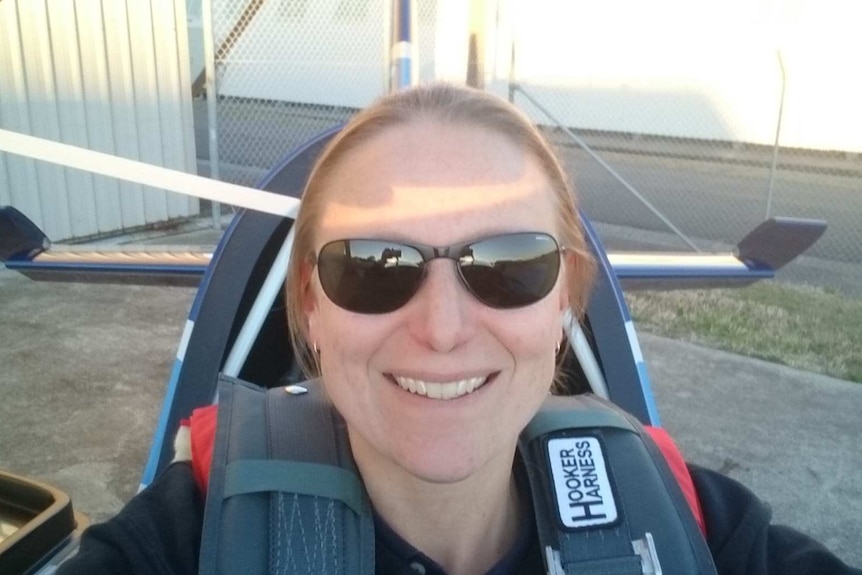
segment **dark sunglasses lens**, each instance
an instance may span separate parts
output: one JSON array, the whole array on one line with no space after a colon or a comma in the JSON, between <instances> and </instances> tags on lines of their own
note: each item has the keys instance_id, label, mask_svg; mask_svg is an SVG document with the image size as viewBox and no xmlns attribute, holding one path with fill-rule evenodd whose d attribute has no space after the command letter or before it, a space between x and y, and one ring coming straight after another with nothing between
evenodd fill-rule
<instances>
[{"instance_id":1,"label":"dark sunglasses lens","mask_svg":"<svg viewBox=\"0 0 862 575\"><path fill-rule=\"evenodd\" d=\"M388 313L405 305L417 290L422 280L424 267L421 254L414 248L394 242L371 240L341 240L325 245L320 252L317 265L322 288L329 299L338 306L353 312L371 314Z\"/></svg>"},{"instance_id":2,"label":"dark sunglasses lens","mask_svg":"<svg viewBox=\"0 0 862 575\"><path fill-rule=\"evenodd\" d=\"M545 297L551 290L556 282L560 266L559 246L550 235L531 233L519 233L494 237L474 243L464 249L459 260L460 273L471 292L481 301L491 307L503 309L521 307L535 303Z\"/></svg>"}]
</instances>

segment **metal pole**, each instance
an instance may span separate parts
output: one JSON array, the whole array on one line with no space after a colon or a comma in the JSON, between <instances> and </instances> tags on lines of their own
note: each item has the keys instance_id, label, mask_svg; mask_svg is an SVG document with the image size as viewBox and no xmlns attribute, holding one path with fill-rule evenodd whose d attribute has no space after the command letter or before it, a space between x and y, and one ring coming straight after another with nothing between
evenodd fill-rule
<instances>
[{"instance_id":1,"label":"metal pole","mask_svg":"<svg viewBox=\"0 0 862 575\"><path fill-rule=\"evenodd\" d=\"M766 219L771 218L771 211L774 183L777 170L777 166L779 151L779 144L783 113L783 108L785 96L786 78L786 73L780 48L777 53L781 74L781 91L778 116L773 150L771 167L768 188L766 212Z\"/></svg>"},{"instance_id":2,"label":"metal pole","mask_svg":"<svg viewBox=\"0 0 862 575\"><path fill-rule=\"evenodd\" d=\"M510 103L514 104L516 87L515 67L516 59L516 37L514 21L515 21L511 11L508 15L510 23L512 22L509 29L511 41L511 48L508 81L508 99Z\"/></svg>"},{"instance_id":3,"label":"metal pole","mask_svg":"<svg viewBox=\"0 0 862 575\"><path fill-rule=\"evenodd\" d=\"M515 83L514 88L521 92L533 105L541 111L565 133L579 146L603 167L613 177L666 225L670 229L690 247L697 252L701 251L697 246L644 197L638 192L618 173L589 147L585 142L564 125L537 101L519 86Z\"/></svg>"},{"instance_id":4,"label":"metal pole","mask_svg":"<svg viewBox=\"0 0 862 575\"><path fill-rule=\"evenodd\" d=\"M217 94L215 68L214 40L212 16L212 0L203 0L202 9L202 22L205 59L206 89L208 125L208 135L210 170L210 179L219 180L218 134L217 117ZM212 202L212 224L215 229L221 229L221 205L217 202Z\"/></svg>"},{"instance_id":5,"label":"metal pole","mask_svg":"<svg viewBox=\"0 0 862 575\"><path fill-rule=\"evenodd\" d=\"M391 38L390 44L389 91L393 92L418 84L418 59L416 55L417 44L416 27L416 13L414 0L392 0L392 14L390 34Z\"/></svg>"},{"instance_id":6,"label":"metal pole","mask_svg":"<svg viewBox=\"0 0 862 575\"><path fill-rule=\"evenodd\" d=\"M514 75L515 61L515 40L513 36L512 40L508 84L508 101L514 105L515 93L517 86Z\"/></svg>"}]
</instances>

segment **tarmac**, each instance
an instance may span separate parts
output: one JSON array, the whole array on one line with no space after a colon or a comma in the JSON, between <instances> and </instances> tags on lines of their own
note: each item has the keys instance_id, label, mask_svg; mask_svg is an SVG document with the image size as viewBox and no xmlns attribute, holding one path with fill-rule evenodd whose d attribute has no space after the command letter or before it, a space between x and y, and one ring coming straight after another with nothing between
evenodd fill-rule
<instances>
[{"instance_id":1,"label":"tarmac","mask_svg":"<svg viewBox=\"0 0 862 575\"><path fill-rule=\"evenodd\" d=\"M137 491L179 339L195 292L188 288L35 282L0 267L0 465L2 469L48 482L68 492L76 508L99 522L114 514ZM773 507L775 521L793 526L815 537L850 565L862 565L862 385L643 333L639 336L664 426L672 433L689 461L719 470L745 484ZM197 229L170 237L129 236L120 241L212 246L219 236L212 230Z\"/></svg>"}]
</instances>

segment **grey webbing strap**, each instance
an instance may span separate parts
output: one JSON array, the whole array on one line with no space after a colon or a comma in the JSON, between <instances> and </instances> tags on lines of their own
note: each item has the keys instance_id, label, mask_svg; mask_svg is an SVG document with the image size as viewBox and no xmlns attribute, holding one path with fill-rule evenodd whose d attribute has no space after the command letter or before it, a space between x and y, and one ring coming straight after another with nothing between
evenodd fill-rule
<instances>
[{"instance_id":1,"label":"grey webbing strap","mask_svg":"<svg viewBox=\"0 0 862 575\"><path fill-rule=\"evenodd\" d=\"M565 537L561 544L560 555L562 567L567 575L643 575L641 557L634 555L627 529L623 532L610 537L606 535L593 538L586 537L581 539ZM590 552L585 552L584 547L588 547ZM577 549L571 548L577 545ZM608 555L603 558L602 554Z\"/></svg>"},{"instance_id":2,"label":"grey webbing strap","mask_svg":"<svg viewBox=\"0 0 862 575\"><path fill-rule=\"evenodd\" d=\"M336 573L372 575L374 571L374 529L371 508L354 463L343 421L328 401L318 381L303 383L309 393L293 395L280 388L268 390L266 400L266 425L270 456L275 461L300 463L306 471L317 469L320 473L307 477L312 482L298 490L278 490L270 498L270 572L309 573ZM327 494L309 493L320 488L328 492L326 485L344 484Z\"/></svg>"},{"instance_id":3,"label":"grey webbing strap","mask_svg":"<svg viewBox=\"0 0 862 575\"><path fill-rule=\"evenodd\" d=\"M534 452L535 445L527 446L522 444L521 453L525 460L533 496L534 511L541 546L545 549L549 547L558 552L556 556L564 573L570 575L642 575L641 562L639 556L634 555L629 531L624 524L612 529L604 529L599 532L581 532L567 533L560 530L557 520L548 504L548 496L545 485L548 479L542 472L542 468L546 465L540 449ZM555 572L549 569L549 573Z\"/></svg>"},{"instance_id":4,"label":"grey webbing strap","mask_svg":"<svg viewBox=\"0 0 862 575\"><path fill-rule=\"evenodd\" d=\"M547 443L544 436L558 431L594 428L611 428L623 431L635 431L623 417L612 411L594 409L588 402L572 397L560 398L550 397L521 435L520 452L525 461L533 497L537 526L542 548L552 552L546 554L546 561L559 561L557 568L549 566L549 573L556 573L561 569L567 575L642 575L642 566L640 558L634 551L624 508L619 510L620 518L612 527L570 531L562 529L555 511L553 484L548 467Z\"/></svg>"},{"instance_id":5,"label":"grey webbing strap","mask_svg":"<svg viewBox=\"0 0 862 575\"><path fill-rule=\"evenodd\" d=\"M308 392L295 395L287 392L282 388L275 388L267 391L266 424L271 457L276 460L299 461L337 466L343 464L352 465L348 441L339 428L343 426L341 419L334 411L319 382L315 380L301 384Z\"/></svg>"},{"instance_id":6,"label":"grey webbing strap","mask_svg":"<svg viewBox=\"0 0 862 575\"><path fill-rule=\"evenodd\" d=\"M266 437L262 423L264 419L264 394L260 387L221 375L218 382L219 398L218 418L206 498L198 572L202 575L237 572L265 572L268 563L267 550L268 534L266 520L269 510L267 496L253 496L225 500L223 494L226 467L229 461L246 458L265 458L267 454Z\"/></svg>"},{"instance_id":7,"label":"grey webbing strap","mask_svg":"<svg viewBox=\"0 0 862 575\"><path fill-rule=\"evenodd\" d=\"M341 468L328 465L288 461L266 460L242 460L229 463L226 470L223 497L228 498L233 496L253 493L278 491L339 500L346 504L358 515L368 512L363 496L363 487L356 475Z\"/></svg>"},{"instance_id":8,"label":"grey webbing strap","mask_svg":"<svg viewBox=\"0 0 862 575\"><path fill-rule=\"evenodd\" d=\"M548 557L546 553L546 561L559 560L559 567L567 575L642 575L640 558L633 555L628 529L607 529L597 532L565 533L559 530L557 520L545 503L549 497L542 484L548 480L541 472L539 462L526 454L531 448L525 448L520 451L526 460L527 473L530 479L530 488L533 494L533 505L540 542L543 549L550 548L557 552ZM547 573L558 573L550 565Z\"/></svg>"}]
</instances>

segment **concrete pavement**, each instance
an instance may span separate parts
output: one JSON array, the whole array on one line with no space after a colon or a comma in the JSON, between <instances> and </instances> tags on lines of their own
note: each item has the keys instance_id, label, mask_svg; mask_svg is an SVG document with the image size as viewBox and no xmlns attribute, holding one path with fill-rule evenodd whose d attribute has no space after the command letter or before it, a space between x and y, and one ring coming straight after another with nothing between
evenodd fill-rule
<instances>
[{"instance_id":1,"label":"concrete pavement","mask_svg":"<svg viewBox=\"0 0 862 575\"><path fill-rule=\"evenodd\" d=\"M775 522L791 525L814 536L851 565L862 566L862 393L862 385L652 335L639 334L663 423L677 441L687 460L721 471L746 485L773 507Z\"/></svg>"},{"instance_id":2,"label":"concrete pavement","mask_svg":"<svg viewBox=\"0 0 862 575\"><path fill-rule=\"evenodd\" d=\"M0 467L47 481L69 492L77 508L98 521L111 516L137 489L171 366L194 291L184 288L36 283L0 267ZM724 472L748 485L774 507L776 520L809 532L852 565L862 566L862 416L862 386L668 339L642 334L642 345L665 425L677 439L689 460ZM208 241L178 235L160 242L197 243Z\"/></svg>"}]
</instances>

